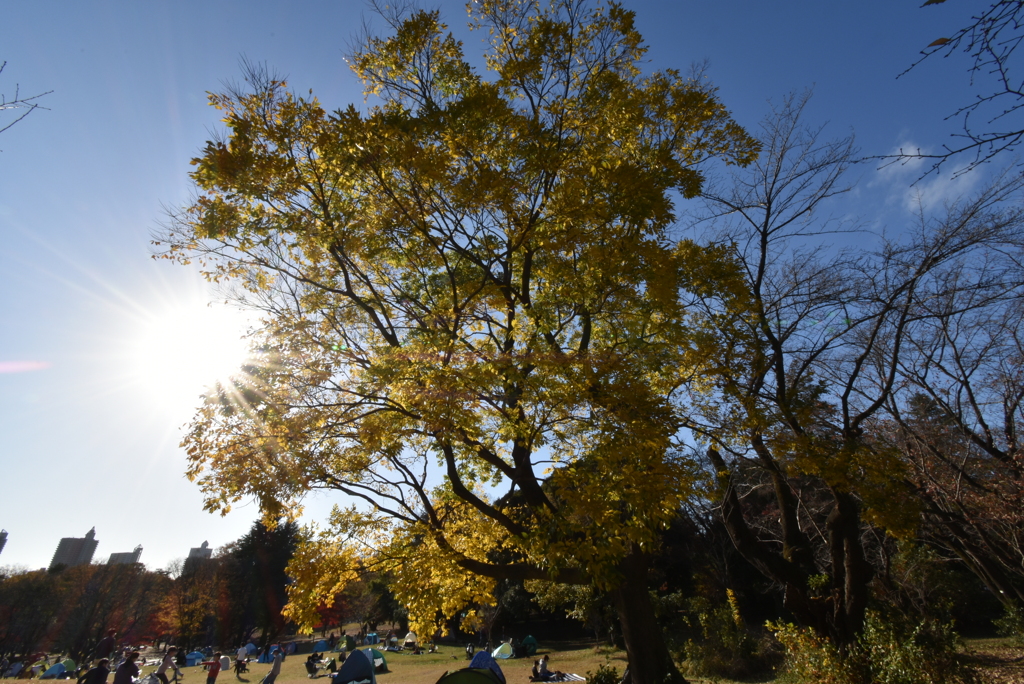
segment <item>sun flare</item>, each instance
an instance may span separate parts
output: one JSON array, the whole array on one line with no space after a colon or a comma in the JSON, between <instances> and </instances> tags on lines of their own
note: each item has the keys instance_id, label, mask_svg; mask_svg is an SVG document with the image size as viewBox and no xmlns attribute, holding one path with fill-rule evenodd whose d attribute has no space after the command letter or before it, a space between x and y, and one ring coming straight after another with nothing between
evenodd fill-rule
<instances>
[{"instance_id":1,"label":"sun flare","mask_svg":"<svg viewBox=\"0 0 1024 684\"><path fill-rule=\"evenodd\" d=\"M248 326L248 319L242 311L223 305L209 305L201 302L176 304L150 316L140 322L133 355L136 380L160 397L167 408L195 407L205 389L236 374L248 356L248 346L244 336Z\"/></svg>"}]
</instances>

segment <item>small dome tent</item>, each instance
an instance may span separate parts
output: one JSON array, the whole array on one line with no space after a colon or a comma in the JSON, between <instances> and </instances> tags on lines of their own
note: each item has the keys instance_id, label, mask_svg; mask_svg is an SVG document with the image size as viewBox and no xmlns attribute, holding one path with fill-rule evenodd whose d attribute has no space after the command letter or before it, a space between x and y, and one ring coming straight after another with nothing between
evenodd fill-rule
<instances>
[{"instance_id":1,"label":"small dome tent","mask_svg":"<svg viewBox=\"0 0 1024 684\"><path fill-rule=\"evenodd\" d=\"M383 673L388 671L387 662L384 655L380 650L373 648L368 648L363 651L372 661L375 673Z\"/></svg>"},{"instance_id":2,"label":"small dome tent","mask_svg":"<svg viewBox=\"0 0 1024 684\"><path fill-rule=\"evenodd\" d=\"M500 681L491 669L465 668L452 672L446 672L437 682L437 684L500 684L501 680Z\"/></svg>"},{"instance_id":3,"label":"small dome tent","mask_svg":"<svg viewBox=\"0 0 1024 684\"><path fill-rule=\"evenodd\" d=\"M501 684L506 684L505 677L499 665L489 653L485 651L479 651L474 656L469 665L469 669L486 669L492 671Z\"/></svg>"},{"instance_id":4,"label":"small dome tent","mask_svg":"<svg viewBox=\"0 0 1024 684\"><path fill-rule=\"evenodd\" d=\"M333 679L333 684L376 684L373 661L371 654L364 650L355 650L344 662Z\"/></svg>"},{"instance_id":5,"label":"small dome tent","mask_svg":"<svg viewBox=\"0 0 1024 684\"><path fill-rule=\"evenodd\" d=\"M52 679L63 678L66 671L66 667L62 662L58 662L50 667L42 674L41 679Z\"/></svg>"},{"instance_id":6,"label":"small dome tent","mask_svg":"<svg viewBox=\"0 0 1024 684\"><path fill-rule=\"evenodd\" d=\"M491 654L494 659L510 659L514 657L514 652L512 646L508 643L501 643Z\"/></svg>"}]
</instances>

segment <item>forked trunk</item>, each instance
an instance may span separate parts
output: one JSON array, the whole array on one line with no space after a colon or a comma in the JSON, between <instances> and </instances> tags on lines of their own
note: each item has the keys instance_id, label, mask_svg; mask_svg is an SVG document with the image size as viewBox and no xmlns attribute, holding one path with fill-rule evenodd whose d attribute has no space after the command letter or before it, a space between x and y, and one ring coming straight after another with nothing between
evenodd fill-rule
<instances>
[{"instance_id":1,"label":"forked trunk","mask_svg":"<svg viewBox=\"0 0 1024 684\"><path fill-rule=\"evenodd\" d=\"M658 624L648 590L647 580L648 558L636 549L619 565L625 580L612 593L619 616L628 659L628 677L623 680L626 684L687 684L685 680L676 667L669 653L662 630Z\"/></svg>"}]
</instances>

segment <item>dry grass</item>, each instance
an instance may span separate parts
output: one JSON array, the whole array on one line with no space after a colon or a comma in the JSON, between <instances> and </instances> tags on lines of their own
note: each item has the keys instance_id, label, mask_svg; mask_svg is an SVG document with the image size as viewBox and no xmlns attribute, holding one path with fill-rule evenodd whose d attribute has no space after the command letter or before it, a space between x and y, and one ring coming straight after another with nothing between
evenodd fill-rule
<instances>
[{"instance_id":1,"label":"dry grass","mask_svg":"<svg viewBox=\"0 0 1024 684\"><path fill-rule=\"evenodd\" d=\"M389 673L376 675L380 684L433 684L447 671L466 667L468 663L463 647L441 646L439 653L416 655L409 653L385 653L389 667ZM985 680L994 684L1024 684L1024 649L1013 645L1006 639L973 639L967 641L965 659L980 670ZM624 652L602 647L596 648L581 643L562 642L541 645L538 654L549 654L550 669L584 675L597 670L599 665L610 665L622 672L626 661ZM305 655L292 655L283 662L281 675L277 679L279 684L331 684L327 678L309 679L304 668ZM527 684L533 662L531 658L498 661L509 684ZM239 679L231 672L221 673L216 684L258 684L271 668L269 664L250 663L250 673ZM182 684L206 684L206 674L200 666L182 669L185 674ZM713 681L689 676L691 684L700 684ZM740 684L727 680L713 680L718 684ZM145 667L142 674L152 672L156 667ZM771 680L760 680L762 684L770 684Z\"/></svg>"},{"instance_id":2,"label":"dry grass","mask_svg":"<svg viewBox=\"0 0 1024 684\"><path fill-rule=\"evenodd\" d=\"M469 665L463 648L441 645L438 653L415 655L411 653L385 653L390 672L376 675L379 684L434 684L446 671L460 669ZM596 671L599 665L610 664L621 672L625 666L625 652L573 643L559 643L557 648L539 648L538 655L549 654L549 669L575 673L585 676L588 671ZM304 666L306 655L296 654L286 658L282 665L282 670L277 680L277 684L330 684L326 677L309 679ZM533 657L498 661L509 684L527 684L533 663ZM269 671L271 664L249 663L249 673L238 679L233 672L223 672L218 676L217 684L258 684ZM180 684L206 684L206 673L201 666L181 668L185 676ZM142 674L147 674L157 668L145 667Z\"/></svg>"}]
</instances>

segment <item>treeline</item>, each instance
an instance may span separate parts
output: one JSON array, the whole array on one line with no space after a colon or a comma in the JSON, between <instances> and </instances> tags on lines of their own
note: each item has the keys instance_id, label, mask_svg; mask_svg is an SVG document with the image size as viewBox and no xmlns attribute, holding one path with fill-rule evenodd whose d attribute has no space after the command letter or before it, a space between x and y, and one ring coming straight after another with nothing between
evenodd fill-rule
<instances>
[{"instance_id":1,"label":"treeline","mask_svg":"<svg viewBox=\"0 0 1024 684\"><path fill-rule=\"evenodd\" d=\"M76 660L88 655L108 629L116 629L121 642L134 644L160 642L172 642L189 649L210 644L227 645L242 643L257 634L270 641L285 631L286 623L280 612L285 602L286 566L294 550L298 530L294 523L281 523L271 530L257 522L246 535L223 548L215 558L177 560L165 569L150 571L143 564L89 565L45 571L5 571L0 582L0 654L20 654L44 650L69 654Z\"/></svg>"}]
</instances>

